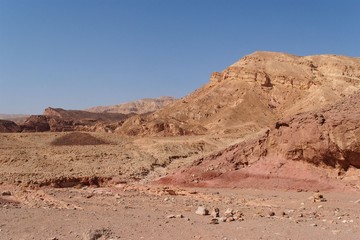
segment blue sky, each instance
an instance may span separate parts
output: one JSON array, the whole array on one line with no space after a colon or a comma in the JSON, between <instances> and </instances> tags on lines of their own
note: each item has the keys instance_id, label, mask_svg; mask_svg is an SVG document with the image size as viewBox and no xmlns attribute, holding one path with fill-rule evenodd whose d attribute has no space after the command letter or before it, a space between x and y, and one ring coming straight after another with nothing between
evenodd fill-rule
<instances>
[{"instance_id":1,"label":"blue sky","mask_svg":"<svg viewBox=\"0 0 360 240\"><path fill-rule=\"evenodd\" d=\"M277 51L301 55L324 54L338 54L359 57L360 53L360 1L354 0L341 1L309 0L296 1L286 0L243 0L63 0L0 0L0 113L22 113L39 114L48 106L70 109L80 109L100 105L110 105L147 97L169 96L182 97L205 84L213 71L220 71L244 56L258 50Z\"/></svg>"}]
</instances>

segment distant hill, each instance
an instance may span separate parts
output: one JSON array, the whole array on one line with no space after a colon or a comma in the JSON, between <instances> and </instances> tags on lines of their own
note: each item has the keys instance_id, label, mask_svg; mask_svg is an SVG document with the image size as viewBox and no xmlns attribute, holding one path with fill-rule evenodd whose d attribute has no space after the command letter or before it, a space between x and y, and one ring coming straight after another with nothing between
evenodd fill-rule
<instances>
[{"instance_id":1,"label":"distant hill","mask_svg":"<svg viewBox=\"0 0 360 240\"><path fill-rule=\"evenodd\" d=\"M117 113L130 114L128 113L142 114L155 111L160 109L172 103L177 100L176 98L165 96L157 98L146 98L134 101L110 106L99 106L90 108L85 110L86 111L100 113Z\"/></svg>"}]
</instances>

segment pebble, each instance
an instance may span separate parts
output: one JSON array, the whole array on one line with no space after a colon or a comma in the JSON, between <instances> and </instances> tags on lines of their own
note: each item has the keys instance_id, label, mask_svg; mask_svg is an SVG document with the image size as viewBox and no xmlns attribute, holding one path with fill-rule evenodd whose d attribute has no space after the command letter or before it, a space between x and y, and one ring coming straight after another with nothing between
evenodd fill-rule
<instances>
[{"instance_id":1,"label":"pebble","mask_svg":"<svg viewBox=\"0 0 360 240\"><path fill-rule=\"evenodd\" d=\"M268 216L275 216L275 212L271 211L268 213Z\"/></svg>"},{"instance_id":2,"label":"pebble","mask_svg":"<svg viewBox=\"0 0 360 240\"><path fill-rule=\"evenodd\" d=\"M219 224L219 220L216 218L212 218L210 222L210 224Z\"/></svg>"},{"instance_id":3,"label":"pebble","mask_svg":"<svg viewBox=\"0 0 360 240\"><path fill-rule=\"evenodd\" d=\"M3 191L1 195L4 196L10 196L13 194L9 191Z\"/></svg>"},{"instance_id":4,"label":"pebble","mask_svg":"<svg viewBox=\"0 0 360 240\"><path fill-rule=\"evenodd\" d=\"M177 216L173 215L168 215L167 218L172 219L170 218L175 218Z\"/></svg>"}]
</instances>

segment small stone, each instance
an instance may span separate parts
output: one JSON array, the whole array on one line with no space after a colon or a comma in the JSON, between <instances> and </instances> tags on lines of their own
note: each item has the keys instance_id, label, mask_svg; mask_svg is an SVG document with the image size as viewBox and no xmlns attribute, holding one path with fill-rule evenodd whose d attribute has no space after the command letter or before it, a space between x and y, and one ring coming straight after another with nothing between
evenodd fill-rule
<instances>
[{"instance_id":1,"label":"small stone","mask_svg":"<svg viewBox=\"0 0 360 240\"><path fill-rule=\"evenodd\" d=\"M212 218L209 224L219 224L219 220L216 218Z\"/></svg>"},{"instance_id":2,"label":"small stone","mask_svg":"<svg viewBox=\"0 0 360 240\"><path fill-rule=\"evenodd\" d=\"M243 213L239 211L236 211L234 215L233 216L235 220L241 219L243 217Z\"/></svg>"},{"instance_id":3,"label":"small stone","mask_svg":"<svg viewBox=\"0 0 360 240\"><path fill-rule=\"evenodd\" d=\"M234 213L234 210L229 208L225 211L224 216L228 218L229 217L233 217Z\"/></svg>"},{"instance_id":4,"label":"small stone","mask_svg":"<svg viewBox=\"0 0 360 240\"><path fill-rule=\"evenodd\" d=\"M308 198L310 199L310 200L314 202L325 202L327 201L322 194L316 193L312 196Z\"/></svg>"},{"instance_id":5,"label":"small stone","mask_svg":"<svg viewBox=\"0 0 360 240\"><path fill-rule=\"evenodd\" d=\"M174 215L168 215L167 218L169 219L177 217Z\"/></svg>"},{"instance_id":6,"label":"small stone","mask_svg":"<svg viewBox=\"0 0 360 240\"><path fill-rule=\"evenodd\" d=\"M275 216L275 212L271 211L268 213L268 216Z\"/></svg>"},{"instance_id":7,"label":"small stone","mask_svg":"<svg viewBox=\"0 0 360 240\"><path fill-rule=\"evenodd\" d=\"M317 224L315 223L311 224L310 225L310 226L317 227Z\"/></svg>"},{"instance_id":8,"label":"small stone","mask_svg":"<svg viewBox=\"0 0 360 240\"><path fill-rule=\"evenodd\" d=\"M226 220L226 222L231 222L236 220L232 217L228 217Z\"/></svg>"},{"instance_id":9,"label":"small stone","mask_svg":"<svg viewBox=\"0 0 360 240\"><path fill-rule=\"evenodd\" d=\"M214 218L218 218L219 216L220 211L219 210L218 208L213 208L211 214L210 215Z\"/></svg>"},{"instance_id":10,"label":"small stone","mask_svg":"<svg viewBox=\"0 0 360 240\"><path fill-rule=\"evenodd\" d=\"M198 207L198 208L195 213L199 215L209 215L209 213L208 209L202 206Z\"/></svg>"},{"instance_id":11,"label":"small stone","mask_svg":"<svg viewBox=\"0 0 360 240\"><path fill-rule=\"evenodd\" d=\"M227 218L225 217L220 217L219 220L221 222L226 222Z\"/></svg>"},{"instance_id":12,"label":"small stone","mask_svg":"<svg viewBox=\"0 0 360 240\"><path fill-rule=\"evenodd\" d=\"M9 191L3 191L2 194L2 196L10 196L13 194Z\"/></svg>"},{"instance_id":13,"label":"small stone","mask_svg":"<svg viewBox=\"0 0 360 240\"><path fill-rule=\"evenodd\" d=\"M174 216L177 218L183 218L185 217L181 214Z\"/></svg>"}]
</instances>

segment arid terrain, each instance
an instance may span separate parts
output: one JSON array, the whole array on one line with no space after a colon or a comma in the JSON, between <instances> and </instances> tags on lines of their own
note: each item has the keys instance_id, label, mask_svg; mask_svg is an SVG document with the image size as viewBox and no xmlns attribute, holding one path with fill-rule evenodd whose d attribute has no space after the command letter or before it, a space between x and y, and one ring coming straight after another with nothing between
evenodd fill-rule
<instances>
[{"instance_id":1,"label":"arid terrain","mask_svg":"<svg viewBox=\"0 0 360 240\"><path fill-rule=\"evenodd\" d=\"M360 59L334 55L300 56L270 52L256 52L241 59L223 71L213 73L208 84L181 99L166 98L146 99L121 105L97 107L86 110L66 110L58 108L47 108L42 115L29 116L24 122L0 121L0 239L221 239L357 239L360 234Z\"/></svg>"}]
</instances>

